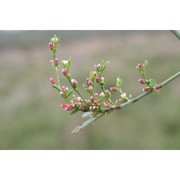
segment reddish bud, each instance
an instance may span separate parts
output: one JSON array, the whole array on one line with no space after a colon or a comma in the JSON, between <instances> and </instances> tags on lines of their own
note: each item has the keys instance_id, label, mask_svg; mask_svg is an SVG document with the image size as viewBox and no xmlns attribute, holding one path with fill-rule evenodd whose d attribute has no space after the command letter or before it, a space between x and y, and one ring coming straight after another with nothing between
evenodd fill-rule
<instances>
[{"instance_id":1,"label":"reddish bud","mask_svg":"<svg viewBox=\"0 0 180 180\"><path fill-rule=\"evenodd\" d=\"M107 107L111 107L111 104L110 103L104 102L104 106Z\"/></svg>"},{"instance_id":2,"label":"reddish bud","mask_svg":"<svg viewBox=\"0 0 180 180\"><path fill-rule=\"evenodd\" d=\"M66 69L62 69L62 72L64 76L67 76L68 75L68 71Z\"/></svg>"},{"instance_id":3,"label":"reddish bud","mask_svg":"<svg viewBox=\"0 0 180 180\"><path fill-rule=\"evenodd\" d=\"M96 77L96 82L99 83L100 83L100 78Z\"/></svg>"},{"instance_id":4,"label":"reddish bud","mask_svg":"<svg viewBox=\"0 0 180 180\"><path fill-rule=\"evenodd\" d=\"M97 72L96 71L93 71L93 74L96 78Z\"/></svg>"},{"instance_id":5,"label":"reddish bud","mask_svg":"<svg viewBox=\"0 0 180 180\"><path fill-rule=\"evenodd\" d=\"M145 84L147 82L143 79L139 79L138 82L142 84Z\"/></svg>"},{"instance_id":6,"label":"reddish bud","mask_svg":"<svg viewBox=\"0 0 180 180\"><path fill-rule=\"evenodd\" d=\"M51 52L54 48L54 46L50 41L49 45Z\"/></svg>"},{"instance_id":7,"label":"reddish bud","mask_svg":"<svg viewBox=\"0 0 180 180\"><path fill-rule=\"evenodd\" d=\"M65 111L69 111L73 109L74 109L73 104L62 104L59 106L65 110Z\"/></svg>"},{"instance_id":8,"label":"reddish bud","mask_svg":"<svg viewBox=\"0 0 180 180\"><path fill-rule=\"evenodd\" d=\"M91 81L89 80L88 79L87 84L88 87L91 86Z\"/></svg>"},{"instance_id":9,"label":"reddish bud","mask_svg":"<svg viewBox=\"0 0 180 180\"><path fill-rule=\"evenodd\" d=\"M143 67L142 64L138 63L137 67L140 69Z\"/></svg>"},{"instance_id":10,"label":"reddish bud","mask_svg":"<svg viewBox=\"0 0 180 180\"><path fill-rule=\"evenodd\" d=\"M58 66L59 64L59 58L56 58L55 61L55 65Z\"/></svg>"},{"instance_id":11,"label":"reddish bud","mask_svg":"<svg viewBox=\"0 0 180 180\"><path fill-rule=\"evenodd\" d=\"M121 106L120 105L116 105L115 108L117 110L121 109Z\"/></svg>"},{"instance_id":12,"label":"reddish bud","mask_svg":"<svg viewBox=\"0 0 180 180\"><path fill-rule=\"evenodd\" d=\"M51 76L50 81L52 85L57 84L57 83L53 77L52 78Z\"/></svg>"},{"instance_id":13,"label":"reddish bud","mask_svg":"<svg viewBox=\"0 0 180 180\"><path fill-rule=\"evenodd\" d=\"M94 103L97 107L98 105L98 101L94 101Z\"/></svg>"},{"instance_id":14,"label":"reddish bud","mask_svg":"<svg viewBox=\"0 0 180 180\"><path fill-rule=\"evenodd\" d=\"M151 88L147 87L142 89L143 92L147 92L151 91Z\"/></svg>"},{"instance_id":15,"label":"reddish bud","mask_svg":"<svg viewBox=\"0 0 180 180\"><path fill-rule=\"evenodd\" d=\"M119 88L115 87L110 87L110 91L115 92L119 92Z\"/></svg>"}]
</instances>

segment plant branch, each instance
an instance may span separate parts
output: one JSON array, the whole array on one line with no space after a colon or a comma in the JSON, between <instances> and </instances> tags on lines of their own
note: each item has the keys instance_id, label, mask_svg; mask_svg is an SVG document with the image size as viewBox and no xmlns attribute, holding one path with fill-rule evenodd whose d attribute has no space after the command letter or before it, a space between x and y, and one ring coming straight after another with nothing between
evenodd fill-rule
<instances>
[{"instance_id":1,"label":"plant branch","mask_svg":"<svg viewBox=\"0 0 180 180\"><path fill-rule=\"evenodd\" d=\"M148 92L145 92L129 101L120 105L121 108L123 108L138 101L139 100L152 93L153 92L155 91L152 90ZM180 71L178 72L167 79L155 87L156 90L158 90L162 88L162 87L170 82L179 76L180 76Z\"/></svg>"},{"instance_id":2,"label":"plant branch","mask_svg":"<svg viewBox=\"0 0 180 180\"><path fill-rule=\"evenodd\" d=\"M175 30L171 30L171 31L180 41L180 31Z\"/></svg>"}]
</instances>

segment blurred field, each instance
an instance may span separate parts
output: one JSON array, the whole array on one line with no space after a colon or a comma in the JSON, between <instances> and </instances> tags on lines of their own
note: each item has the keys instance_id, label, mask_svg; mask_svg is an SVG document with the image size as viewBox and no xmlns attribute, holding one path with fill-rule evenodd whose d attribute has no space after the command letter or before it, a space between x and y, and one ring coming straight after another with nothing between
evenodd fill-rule
<instances>
[{"instance_id":1,"label":"blurred field","mask_svg":"<svg viewBox=\"0 0 180 180\"><path fill-rule=\"evenodd\" d=\"M169 31L0 31L0 149L180 149L180 98L179 94L180 88L180 80L176 79L161 90L160 95L150 95L139 102L120 111L115 112L97 121L95 124L88 127L77 134L71 134L72 129L82 121L80 112L70 117L69 112L64 112L59 106L61 99L55 90L50 87L49 78L54 75L52 68L48 62L51 57L51 53L48 46L49 39L56 33L62 37L63 42L60 48L59 59L66 59L72 56L73 62L72 74L78 79L79 84L84 83L89 71L92 70L94 64L98 63L103 59L111 61L105 76L108 83L107 88L115 84L116 77L119 76L124 80L123 89L135 96L141 93L142 86L137 83L139 75L135 67L138 62L142 62L147 58L149 61L149 76L156 79L160 82L176 72L180 70L180 41ZM61 76L64 84L66 83L65 79Z\"/></svg>"}]
</instances>

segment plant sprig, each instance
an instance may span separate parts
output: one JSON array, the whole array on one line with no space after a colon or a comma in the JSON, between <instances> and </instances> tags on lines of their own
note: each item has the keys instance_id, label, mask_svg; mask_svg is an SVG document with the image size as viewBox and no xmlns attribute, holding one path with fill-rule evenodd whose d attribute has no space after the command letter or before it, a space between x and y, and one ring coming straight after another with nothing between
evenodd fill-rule
<instances>
[{"instance_id":1,"label":"plant sprig","mask_svg":"<svg viewBox=\"0 0 180 180\"><path fill-rule=\"evenodd\" d=\"M79 90L79 86L78 82L70 73L70 68L72 64L72 59L70 58L66 60L61 60L60 64L57 56L58 48L61 42L62 42L60 38L55 35L54 36L49 44L49 46L53 56L53 60L50 61L56 73L56 81L53 77L49 78L53 88L54 88L58 91L65 102L59 106L66 111L70 111L72 115L77 112L83 112L82 118L90 118L80 125L75 128L71 133L75 133L87 126L93 123L98 119L116 110L120 110L128 105L132 104L140 99L153 92L159 93L159 89L163 87L166 84L180 75L180 72L177 73L169 78L163 82L159 84L153 79L148 79L147 74L148 60L145 60L144 63L139 63L136 67L140 73L141 77L138 82L147 86L142 89L144 93L134 98L133 98L131 94L127 95L128 94L122 91L122 85L123 81L118 77L116 80L116 86L107 88L106 85L105 79L103 75L109 64L109 61L105 62L103 59L100 64L94 65L94 70L89 73L87 79L86 77L86 82L83 86L88 95L87 97L83 97ZM66 78L72 89L65 86L61 86L59 72L61 66L62 76L66 77ZM113 93L119 93L119 97L113 102L112 97ZM95 86L99 87L99 91L97 93L95 90Z\"/></svg>"}]
</instances>

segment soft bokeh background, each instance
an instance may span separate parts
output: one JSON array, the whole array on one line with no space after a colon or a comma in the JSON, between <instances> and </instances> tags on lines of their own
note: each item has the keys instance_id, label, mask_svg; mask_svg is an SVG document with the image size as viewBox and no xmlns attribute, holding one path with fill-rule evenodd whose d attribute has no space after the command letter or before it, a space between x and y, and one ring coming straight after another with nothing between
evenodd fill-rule
<instances>
[{"instance_id":1,"label":"soft bokeh background","mask_svg":"<svg viewBox=\"0 0 180 180\"><path fill-rule=\"evenodd\" d=\"M72 73L79 82L79 84L84 83L88 73L93 67L93 65L99 63L103 58L111 62L105 74L107 88L114 85L116 77L119 76L124 80L123 89L135 96L141 93L142 86L136 82L140 76L135 67L138 62L142 62L147 58L149 61L149 76L160 82L179 70L180 64L180 41L169 31L0 31L0 149L180 149L180 98L179 93L180 89L179 78L172 82L162 89L160 95L151 95L134 104L120 111L117 111L97 121L95 124L88 127L76 134L71 134L72 129L77 125L82 122L81 113L78 113L72 116L58 106L62 101L58 94L51 86L48 79L55 74L48 61L51 59L51 53L49 49L48 43L51 37L55 34L60 35L63 41L60 47L59 58L64 59L71 57L73 60ZM62 82L67 85L65 79L61 76Z\"/></svg>"}]
</instances>

